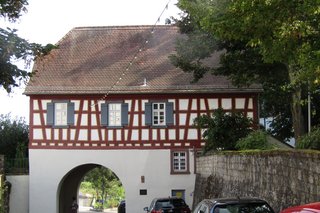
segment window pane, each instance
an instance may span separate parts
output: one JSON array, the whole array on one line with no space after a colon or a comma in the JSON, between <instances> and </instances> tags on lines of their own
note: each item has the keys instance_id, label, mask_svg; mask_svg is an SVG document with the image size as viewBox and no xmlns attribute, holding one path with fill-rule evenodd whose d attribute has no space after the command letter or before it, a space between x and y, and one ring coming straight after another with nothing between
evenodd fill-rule
<instances>
[{"instance_id":1,"label":"window pane","mask_svg":"<svg viewBox=\"0 0 320 213\"><path fill-rule=\"evenodd\" d=\"M158 116L154 116L153 118L154 120L154 124L158 124Z\"/></svg>"},{"instance_id":2,"label":"window pane","mask_svg":"<svg viewBox=\"0 0 320 213\"><path fill-rule=\"evenodd\" d=\"M163 103L153 103L152 107L153 113L152 111L153 118L152 116L153 121L153 125L165 125L165 104Z\"/></svg>"},{"instance_id":3,"label":"window pane","mask_svg":"<svg viewBox=\"0 0 320 213\"><path fill-rule=\"evenodd\" d=\"M109 104L109 117L108 115L109 119L109 126L121 126L121 105L120 103L118 104Z\"/></svg>"},{"instance_id":4,"label":"window pane","mask_svg":"<svg viewBox=\"0 0 320 213\"><path fill-rule=\"evenodd\" d=\"M56 126L67 125L67 103L55 103L55 117L54 121L55 121L54 123Z\"/></svg>"},{"instance_id":5,"label":"window pane","mask_svg":"<svg viewBox=\"0 0 320 213\"><path fill-rule=\"evenodd\" d=\"M179 152L174 152L173 155L173 170L178 172L182 172L187 170L187 157L186 152L182 152L183 151Z\"/></svg>"}]
</instances>

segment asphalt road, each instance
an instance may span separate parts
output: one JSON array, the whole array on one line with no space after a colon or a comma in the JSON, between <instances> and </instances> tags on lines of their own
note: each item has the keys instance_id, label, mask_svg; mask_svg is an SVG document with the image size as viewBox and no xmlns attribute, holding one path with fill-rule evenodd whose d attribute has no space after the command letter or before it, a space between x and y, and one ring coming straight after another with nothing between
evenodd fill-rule
<instances>
[{"instance_id":1,"label":"asphalt road","mask_svg":"<svg viewBox=\"0 0 320 213\"><path fill-rule=\"evenodd\" d=\"M91 210L91 207L86 207L80 206L78 212L81 213L88 213L93 212L91 213L95 212L93 213L99 213L99 212ZM117 213L117 208L112 208L114 209L106 209L105 208L104 213Z\"/></svg>"}]
</instances>

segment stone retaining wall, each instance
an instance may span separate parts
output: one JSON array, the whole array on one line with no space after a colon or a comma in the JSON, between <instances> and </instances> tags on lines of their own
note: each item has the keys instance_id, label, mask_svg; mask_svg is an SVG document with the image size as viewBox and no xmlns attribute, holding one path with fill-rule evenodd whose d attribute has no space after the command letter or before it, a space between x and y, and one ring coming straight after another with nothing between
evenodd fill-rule
<instances>
[{"instance_id":1,"label":"stone retaining wall","mask_svg":"<svg viewBox=\"0 0 320 213\"><path fill-rule=\"evenodd\" d=\"M278 211L289 206L318 201L320 201L320 152L286 151L270 151L266 152L224 152L207 156L198 157L196 162L197 174L194 197L194 206L204 198L244 196L250 196L259 197L268 201L277 213Z\"/></svg>"}]
</instances>

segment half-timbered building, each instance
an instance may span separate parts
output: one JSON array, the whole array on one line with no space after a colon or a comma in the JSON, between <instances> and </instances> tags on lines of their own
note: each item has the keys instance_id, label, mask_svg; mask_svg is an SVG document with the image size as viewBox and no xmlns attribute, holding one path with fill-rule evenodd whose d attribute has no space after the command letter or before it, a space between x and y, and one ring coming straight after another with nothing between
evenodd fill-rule
<instances>
[{"instance_id":1,"label":"half-timbered building","mask_svg":"<svg viewBox=\"0 0 320 213\"><path fill-rule=\"evenodd\" d=\"M191 207L195 180L195 154L204 144L200 130L193 126L193 120L198 116L211 113L220 107L227 111L238 110L257 121L257 101L258 87L242 88L235 87L224 77L207 75L194 84L192 73L186 73L171 64L168 56L174 53L176 39L181 37L176 26L113 26L109 27L85 27L75 28L59 41L58 48L53 50L47 55L37 60L33 69L34 73L24 93L30 97L30 142L29 146L30 168L30 197L29 208L32 213L63 213L68 212L72 196L76 195L80 183L86 172L96 167L103 166L112 170L120 179L125 189L127 212L131 213L142 212L154 197L173 196L182 196ZM212 61L218 65L218 57L213 56Z\"/></svg>"}]
</instances>

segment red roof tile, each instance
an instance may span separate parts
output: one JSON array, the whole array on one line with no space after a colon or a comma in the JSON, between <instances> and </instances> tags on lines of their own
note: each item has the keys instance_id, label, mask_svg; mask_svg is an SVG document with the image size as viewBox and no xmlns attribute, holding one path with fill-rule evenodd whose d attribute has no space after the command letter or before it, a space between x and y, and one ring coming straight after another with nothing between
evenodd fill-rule
<instances>
[{"instance_id":1,"label":"red roof tile","mask_svg":"<svg viewBox=\"0 0 320 213\"><path fill-rule=\"evenodd\" d=\"M31 79L25 91L26 95L39 94L90 94L135 93L173 93L196 92L243 92L247 91L254 92L258 91L259 87L244 88L240 89L232 85L225 77L208 75L196 83L190 83L193 78L192 73L186 73L171 64L168 56L174 53L175 49L175 41L180 35L177 27L166 25L164 26L123 26L97 27L87 27L75 28L68 33L58 44L59 48L51 51L49 55L45 56L41 60L37 60L33 68L36 73ZM218 61L218 56L213 59ZM143 86L145 80L147 85Z\"/></svg>"}]
</instances>

